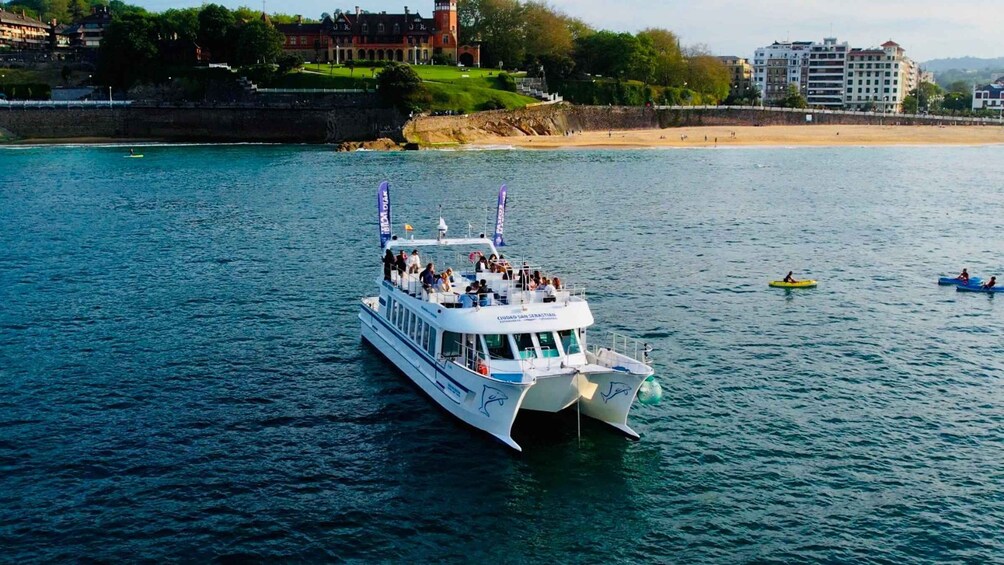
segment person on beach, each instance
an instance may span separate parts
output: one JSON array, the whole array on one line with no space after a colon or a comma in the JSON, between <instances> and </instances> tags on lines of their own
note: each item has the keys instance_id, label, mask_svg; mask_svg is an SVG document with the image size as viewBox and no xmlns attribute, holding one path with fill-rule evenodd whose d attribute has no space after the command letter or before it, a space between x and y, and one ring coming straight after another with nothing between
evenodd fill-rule
<instances>
[{"instance_id":1,"label":"person on beach","mask_svg":"<svg viewBox=\"0 0 1004 565\"><path fill-rule=\"evenodd\" d=\"M970 277L967 271L968 270L964 268L961 274L956 278L959 280L967 284L969 283Z\"/></svg>"},{"instance_id":2,"label":"person on beach","mask_svg":"<svg viewBox=\"0 0 1004 565\"><path fill-rule=\"evenodd\" d=\"M996 277L992 276L988 282L982 285L983 290L988 290L994 288L996 284Z\"/></svg>"},{"instance_id":3,"label":"person on beach","mask_svg":"<svg viewBox=\"0 0 1004 565\"><path fill-rule=\"evenodd\" d=\"M794 272L790 271L789 272L783 280L783 282L788 283L795 283L799 282L797 280L793 278L793 273Z\"/></svg>"},{"instance_id":4,"label":"person on beach","mask_svg":"<svg viewBox=\"0 0 1004 565\"><path fill-rule=\"evenodd\" d=\"M395 267L397 261L393 253L390 249L387 249L384 257L383 262L384 280L389 281L391 280L391 274Z\"/></svg>"}]
</instances>

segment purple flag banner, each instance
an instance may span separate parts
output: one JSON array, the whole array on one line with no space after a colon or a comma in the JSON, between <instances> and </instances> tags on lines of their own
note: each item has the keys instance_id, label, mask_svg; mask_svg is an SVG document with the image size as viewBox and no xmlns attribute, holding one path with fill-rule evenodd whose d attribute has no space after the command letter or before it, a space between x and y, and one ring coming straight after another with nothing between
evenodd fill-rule
<instances>
[{"instance_id":1,"label":"purple flag banner","mask_svg":"<svg viewBox=\"0 0 1004 565\"><path fill-rule=\"evenodd\" d=\"M497 247L505 246L505 241L503 235L507 194L507 189L505 184L503 184L499 192L496 225L493 240L493 244Z\"/></svg>"},{"instance_id":2,"label":"purple flag banner","mask_svg":"<svg viewBox=\"0 0 1004 565\"><path fill-rule=\"evenodd\" d=\"M389 189L389 183L385 181L380 184L378 192L378 207L380 234L380 240L381 248L385 248L391 237L391 209Z\"/></svg>"}]
</instances>

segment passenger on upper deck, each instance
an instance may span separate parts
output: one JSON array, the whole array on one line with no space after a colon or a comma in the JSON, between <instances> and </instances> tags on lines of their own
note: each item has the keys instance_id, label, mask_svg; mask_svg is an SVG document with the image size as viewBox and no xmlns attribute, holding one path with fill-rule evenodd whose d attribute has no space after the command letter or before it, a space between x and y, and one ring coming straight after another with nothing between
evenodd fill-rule
<instances>
[{"instance_id":1,"label":"passenger on upper deck","mask_svg":"<svg viewBox=\"0 0 1004 565\"><path fill-rule=\"evenodd\" d=\"M407 269L407 264L408 258L406 252L402 250L398 256L397 256L395 265L398 272L399 278L402 278Z\"/></svg>"},{"instance_id":2,"label":"passenger on upper deck","mask_svg":"<svg viewBox=\"0 0 1004 565\"><path fill-rule=\"evenodd\" d=\"M466 286L465 292L460 298L460 302L461 308L469 308L474 307L477 303L477 294L472 290L472 286Z\"/></svg>"},{"instance_id":3,"label":"passenger on upper deck","mask_svg":"<svg viewBox=\"0 0 1004 565\"><path fill-rule=\"evenodd\" d=\"M478 255L476 259L475 271L479 273L481 272L485 272L489 270L488 262L483 253L478 252Z\"/></svg>"},{"instance_id":4,"label":"passenger on upper deck","mask_svg":"<svg viewBox=\"0 0 1004 565\"><path fill-rule=\"evenodd\" d=\"M528 290L531 277L529 268L528 263L524 261L522 266L517 275L519 285L522 290Z\"/></svg>"},{"instance_id":5,"label":"passenger on upper deck","mask_svg":"<svg viewBox=\"0 0 1004 565\"><path fill-rule=\"evenodd\" d=\"M488 259L488 263L489 271L493 273L499 272L498 267L498 259L495 254L491 254Z\"/></svg>"},{"instance_id":6,"label":"passenger on upper deck","mask_svg":"<svg viewBox=\"0 0 1004 565\"><path fill-rule=\"evenodd\" d=\"M445 272L446 276L447 276L450 283L454 283L455 282L453 274L452 268L447 268Z\"/></svg>"},{"instance_id":7,"label":"passenger on upper deck","mask_svg":"<svg viewBox=\"0 0 1004 565\"><path fill-rule=\"evenodd\" d=\"M452 293L453 289L447 272L443 272L440 276L440 281L438 287L438 291L446 293Z\"/></svg>"},{"instance_id":8,"label":"passenger on upper deck","mask_svg":"<svg viewBox=\"0 0 1004 565\"><path fill-rule=\"evenodd\" d=\"M434 292L437 279L433 263L430 262L422 272L420 276L423 288L428 292Z\"/></svg>"},{"instance_id":9,"label":"passenger on upper deck","mask_svg":"<svg viewBox=\"0 0 1004 565\"><path fill-rule=\"evenodd\" d=\"M385 281L390 281L392 277L392 271L394 270L396 263L396 259L393 253L390 249L387 249L384 256L383 261L383 273Z\"/></svg>"},{"instance_id":10,"label":"passenger on upper deck","mask_svg":"<svg viewBox=\"0 0 1004 565\"><path fill-rule=\"evenodd\" d=\"M542 301L545 302L556 302L555 288L550 282L547 277L542 278L542 284L536 289L544 294Z\"/></svg>"},{"instance_id":11,"label":"passenger on upper deck","mask_svg":"<svg viewBox=\"0 0 1004 565\"><path fill-rule=\"evenodd\" d=\"M479 298L479 306L488 306L492 304L492 300L494 296L494 293L487 283L486 279L482 279L480 282L477 293Z\"/></svg>"},{"instance_id":12,"label":"passenger on upper deck","mask_svg":"<svg viewBox=\"0 0 1004 565\"><path fill-rule=\"evenodd\" d=\"M511 280L513 275L512 268L508 261L500 253L498 263L499 269L503 274L503 280Z\"/></svg>"},{"instance_id":13,"label":"passenger on upper deck","mask_svg":"<svg viewBox=\"0 0 1004 565\"><path fill-rule=\"evenodd\" d=\"M552 285L554 286L555 291L558 291L562 289L561 282L559 278L558 277L554 277L552 281Z\"/></svg>"},{"instance_id":14,"label":"passenger on upper deck","mask_svg":"<svg viewBox=\"0 0 1004 565\"><path fill-rule=\"evenodd\" d=\"M408 273L419 273L421 269L421 260L417 249L414 249L411 255L408 259Z\"/></svg>"}]
</instances>

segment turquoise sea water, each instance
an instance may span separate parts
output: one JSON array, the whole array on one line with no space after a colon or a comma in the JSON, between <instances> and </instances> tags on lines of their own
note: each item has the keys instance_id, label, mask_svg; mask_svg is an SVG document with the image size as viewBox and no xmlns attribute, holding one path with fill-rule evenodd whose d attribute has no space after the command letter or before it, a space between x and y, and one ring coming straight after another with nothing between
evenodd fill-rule
<instances>
[{"instance_id":1,"label":"turquoise sea water","mask_svg":"<svg viewBox=\"0 0 1004 565\"><path fill-rule=\"evenodd\" d=\"M309 147L143 147L144 159L124 159L124 148L1 148L0 162L0 561L279 560L554 562L987 562L1004 560L1004 304L1000 297L958 293L934 282L965 267L976 276L1004 275L1004 171L997 147L852 148L526 152L336 153ZM573 416L518 419L515 434L526 450L519 456L448 417L358 337L357 304L379 277L374 190L384 178L394 185L395 223L432 229L439 204L454 231L480 220L502 181L510 184L509 252L530 255L567 281L586 285L599 327L630 333L651 343L664 397L660 406L636 406L629 423L644 436L636 443L587 421L579 444ZM789 271L821 281L816 290L790 292L766 287Z\"/></svg>"}]
</instances>

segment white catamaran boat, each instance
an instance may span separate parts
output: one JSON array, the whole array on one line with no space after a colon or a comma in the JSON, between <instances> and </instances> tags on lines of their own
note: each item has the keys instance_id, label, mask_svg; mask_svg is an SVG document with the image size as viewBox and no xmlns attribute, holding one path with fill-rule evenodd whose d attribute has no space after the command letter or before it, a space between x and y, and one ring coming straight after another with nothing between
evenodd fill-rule
<instances>
[{"instance_id":1,"label":"white catamaran boat","mask_svg":"<svg viewBox=\"0 0 1004 565\"><path fill-rule=\"evenodd\" d=\"M582 288L529 290L531 277L527 262L516 268L501 259L486 269L481 257L500 258L507 193L504 184L499 193L495 237L446 238L447 226L441 217L436 239L402 239L391 234L390 193L386 181L378 191L381 244L385 256L401 250L422 250L423 254L452 253L469 266L453 273L453 291L432 287L420 274L385 263L383 279L378 280L379 295L362 299L360 317L362 336L392 362L435 401L458 418L521 452L521 448L509 435L519 410L557 412L577 404L581 414L605 422L636 440L640 436L627 425L627 417L641 386L656 387L645 344L618 336L602 346L588 347L586 329L595 322ZM475 281L486 281L488 288L477 294L465 294L465 287Z\"/></svg>"}]
</instances>

